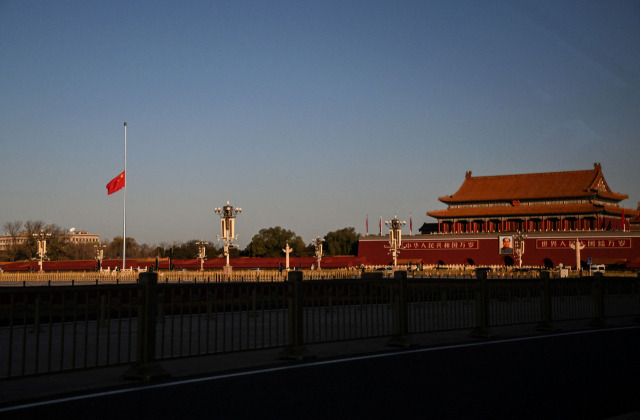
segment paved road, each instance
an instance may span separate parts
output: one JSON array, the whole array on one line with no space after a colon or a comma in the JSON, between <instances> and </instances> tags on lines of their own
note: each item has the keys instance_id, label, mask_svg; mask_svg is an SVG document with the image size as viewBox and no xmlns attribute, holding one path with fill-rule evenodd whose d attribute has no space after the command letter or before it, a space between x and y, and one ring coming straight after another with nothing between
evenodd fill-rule
<instances>
[{"instance_id":1,"label":"paved road","mask_svg":"<svg viewBox=\"0 0 640 420\"><path fill-rule=\"evenodd\" d=\"M604 419L640 410L640 327L616 329L482 342L341 359L327 360L274 367L260 371L250 371L114 391L81 398L1 412L1 418L42 418L46 417L106 419L125 418L183 418L256 419L411 418L572 419Z\"/></svg>"}]
</instances>

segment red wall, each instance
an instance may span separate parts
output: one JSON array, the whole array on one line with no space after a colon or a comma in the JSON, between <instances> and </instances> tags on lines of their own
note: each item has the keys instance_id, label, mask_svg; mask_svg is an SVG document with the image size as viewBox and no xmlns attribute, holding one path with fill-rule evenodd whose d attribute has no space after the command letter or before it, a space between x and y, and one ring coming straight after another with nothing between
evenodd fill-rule
<instances>
[{"instance_id":1,"label":"red wall","mask_svg":"<svg viewBox=\"0 0 640 420\"><path fill-rule=\"evenodd\" d=\"M594 264L610 264L637 259L640 255L640 234L636 232L607 232L603 234L562 232L545 234L530 234L525 241L525 251L523 255L523 266L544 266L547 258L555 268L561 263L565 266L576 267L576 252L568 246L570 242L575 242L577 236L587 247L581 250L580 261L585 262L591 257ZM516 254L507 256L499 254L499 233L489 235L423 235L403 238L403 248L400 252L398 259L415 263L421 262L426 265L436 265L440 263L447 265L503 265L510 258L516 266L518 262ZM359 256L366 259L368 265L383 265L392 264L392 256L388 250L388 237L367 237L359 241Z\"/></svg>"}]
</instances>

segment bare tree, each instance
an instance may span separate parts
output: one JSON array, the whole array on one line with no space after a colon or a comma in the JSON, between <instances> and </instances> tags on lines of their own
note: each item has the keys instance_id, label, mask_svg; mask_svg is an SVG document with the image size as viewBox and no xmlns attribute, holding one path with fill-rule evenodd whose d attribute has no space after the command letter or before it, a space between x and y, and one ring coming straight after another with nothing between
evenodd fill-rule
<instances>
[{"instance_id":1,"label":"bare tree","mask_svg":"<svg viewBox=\"0 0 640 420\"><path fill-rule=\"evenodd\" d=\"M6 222L3 226L5 233L13 238L17 236L22 228L23 223L20 221L14 221L12 222Z\"/></svg>"},{"instance_id":2,"label":"bare tree","mask_svg":"<svg viewBox=\"0 0 640 420\"><path fill-rule=\"evenodd\" d=\"M18 259L26 259L31 260L37 258L37 236L42 232L44 232L44 223L41 221L37 221L29 220L24 223L24 234L27 240L19 246Z\"/></svg>"},{"instance_id":3,"label":"bare tree","mask_svg":"<svg viewBox=\"0 0 640 420\"><path fill-rule=\"evenodd\" d=\"M44 232L47 236L48 245L47 254L50 260L63 260L68 258L66 250L66 245L68 241L67 230L55 224L47 224L44 228Z\"/></svg>"},{"instance_id":4,"label":"bare tree","mask_svg":"<svg viewBox=\"0 0 640 420\"><path fill-rule=\"evenodd\" d=\"M37 242L40 236L45 236L47 240L47 259L54 260L66 259L65 244L66 238L64 229L55 224L46 224L41 221L37 221L29 220L24 223L24 233L26 237L26 242L20 246L20 258L31 259L37 258Z\"/></svg>"},{"instance_id":5,"label":"bare tree","mask_svg":"<svg viewBox=\"0 0 640 420\"><path fill-rule=\"evenodd\" d=\"M32 236L37 235L40 231L44 230L44 222L40 221L37 221L29 220L24 223L25 233Z\"/></svg>"},{"instance_id":6,"label":"bare tree","mask_svg":"<svg viewBox=\"0 0 640 420\"><path fill-rule=\"evenodd\" d=\"M20 221L15 221L11 222L6 222L3 226L5 233L11 237L11 243L8 249L5 253L8 259L12 261L15 261L18 253L16 243L17 243L17 239L21 231L23 223Z\"/></svg>"}]
</instances>

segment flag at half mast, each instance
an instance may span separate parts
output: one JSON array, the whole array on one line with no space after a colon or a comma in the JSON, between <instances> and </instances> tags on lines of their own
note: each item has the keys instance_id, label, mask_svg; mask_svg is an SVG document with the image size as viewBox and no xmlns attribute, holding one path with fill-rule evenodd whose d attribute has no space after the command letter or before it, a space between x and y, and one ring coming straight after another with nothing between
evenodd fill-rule
<instances>
[{"instance_id":1,"label":"flag at half mast","mask_svg":"<svg viewBox=\"0 0 640 420\"><path fill-rule=\"evenodd\" d=\"M108 195L112 194L116 192L125 187L126 187L126 182L125 171L123 171L123 172L110 181L106 186Z\"/></svg>"}]
</instances>

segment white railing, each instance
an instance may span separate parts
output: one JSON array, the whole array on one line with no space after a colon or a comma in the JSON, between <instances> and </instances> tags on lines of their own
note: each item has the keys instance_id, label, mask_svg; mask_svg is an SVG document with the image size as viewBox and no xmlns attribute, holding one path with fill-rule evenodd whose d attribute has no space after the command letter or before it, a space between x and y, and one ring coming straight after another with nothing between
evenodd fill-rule
<instances>
[{"instance_id":1,"label":"white railing","mask_svg":"<svg viewBox=\"0 0 640 420\"><path fill-rule=\"evenodd\" d=\"M98 284L135 283L139 276L139 272L130 270L124 271L109 271L105 270L97 272L36 272L0 273L0 286L33 285L53 284L58 285L83 284ZM220 270L202 271L166 271L160 270L158 274L158 283L197 282L263 282L284 281L287 277L287 271L271 270L233 270L231 274L227 274ZM344 279L352 278L361 272L351 269L324 269L322 270L303 270L303 280Z\"/></svg>"}]
</instances>

